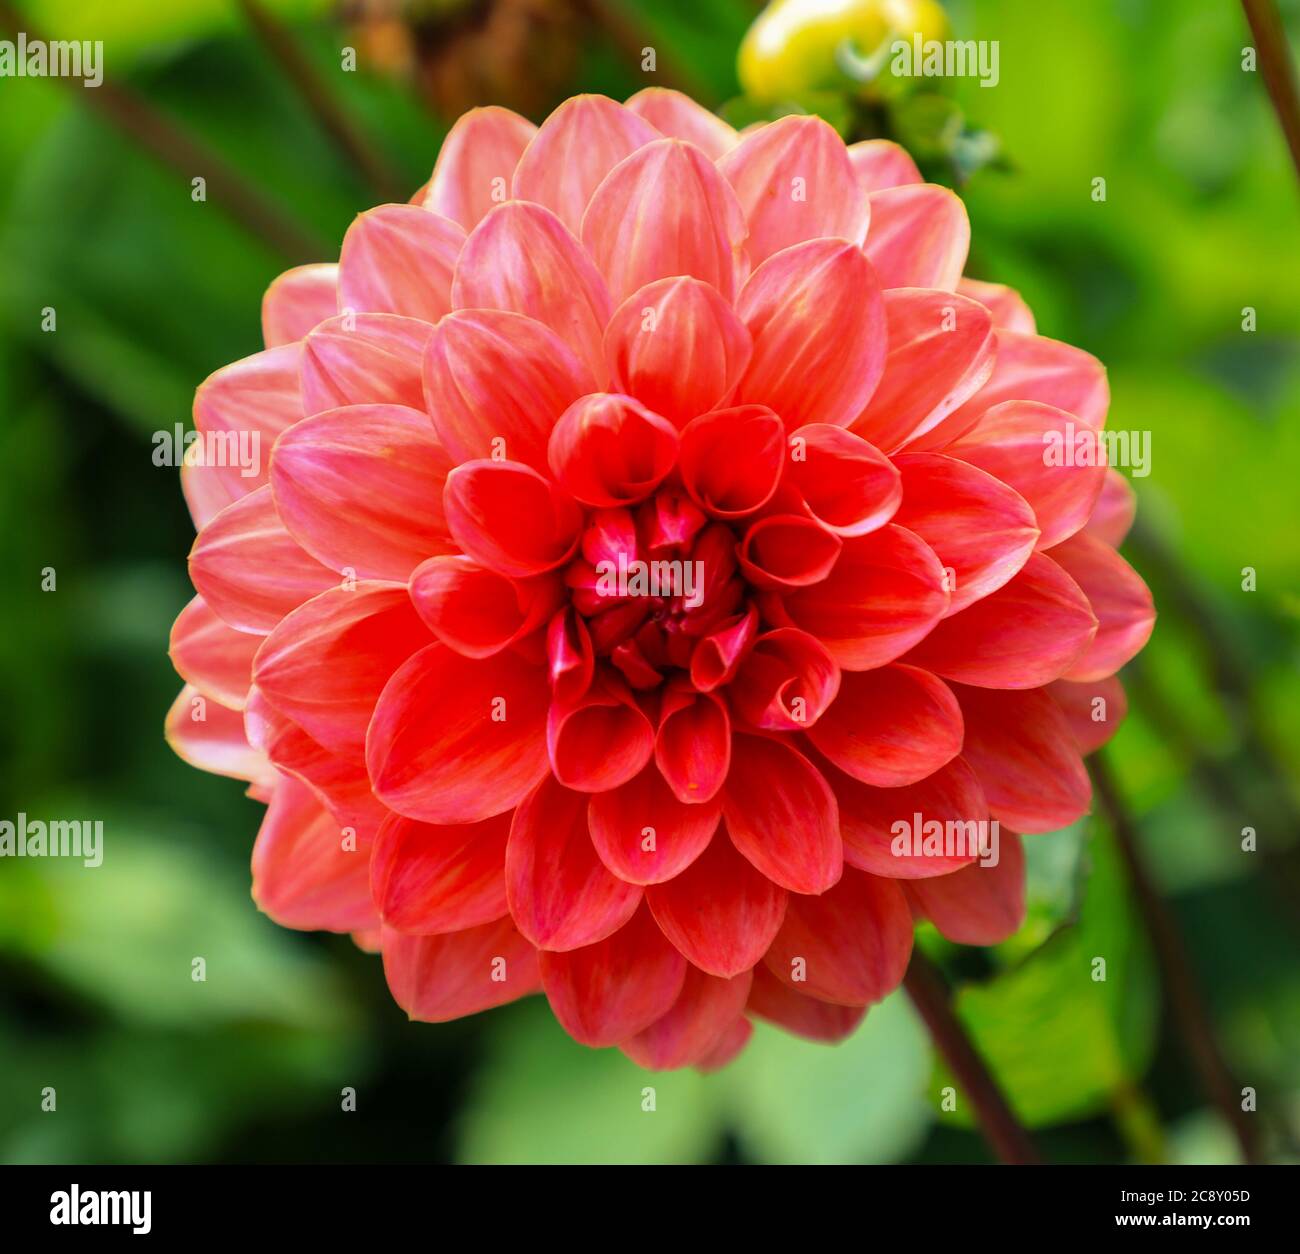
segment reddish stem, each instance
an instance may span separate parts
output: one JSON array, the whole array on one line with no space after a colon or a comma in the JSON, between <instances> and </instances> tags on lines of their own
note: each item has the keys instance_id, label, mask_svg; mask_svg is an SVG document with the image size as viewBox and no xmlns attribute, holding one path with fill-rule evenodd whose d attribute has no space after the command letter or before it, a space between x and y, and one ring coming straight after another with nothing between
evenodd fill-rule
<instances>
[{"instance_id":1,"label":"reddish stem","mask_svg":"<svg viewBox=\"0 0 1300 1254\"><path fill-rule=\"evenodd\" d=\"M324 79L296 43L290 30L258 0L239 0L239 4L253 29L326 134L334 143L349 164L358 169L368 181L375 195L386 203L405 200L399 179L372 143L364 137L338 103Z\"/></svg>"},{"instance_id":2,"label":"reddish stem","mask_svg":"<svg viewBox=\"0 0 1300 1254\"><path fill-rule=\"evenodd\" d=\"M1276 0L1242 0L1244 10L1255 41L1259 64L1272 103L1287 142L1298 177L1300 177L1300 89L1297 84L1295 68Z\"/></svg>"},{"instance_id":3,"label":"reddish stem","mask_svg":"<svg viewBox=\"0 0 1300 1254\"><path fill-rule=\"evenodd\" d=\"M1120 848L1137 901L1140 914L1154 948L1173 1017L1192 1064L1210 1098L1234 1132L1245 1161L1253 1164L1261 1160L1256 1124L1241 1108L1241 1089L1233 1077L1219 1047L1205 1003L1178 926L1150 876L1140 852L1136 827L1121 799L1105 758L1099 753L1091 757L1091 770L1096 794Z\"/></svg>"},{"instance_id":4,"label":"reddish stem","mask_svg":"<svg viewBox=\"0 0 1300 1254\"><path fill-rule=\"evenodd\" d=\"M1042 1160L1032 1140L1016 1118L995 1080L953 1011L950 990L942 973L918 948L914 948L903 985L927 1026L938 1050L973 1105L982 1134L1001 1162L1014 1165L1039 1164Z\"/></svg>"},{"instance_id":5,"label":"reddish stem","mask_svg":"<svg viewBox=\"0 0 1300 1254\"><path fill-rule=\"evenodd\" d=\"M302 230L233 166L134 92L105 78L97 88L83 89L77 80L65 78L56 80L75 91L76 97L98 112L189 183L194 177L204 177L214 203L275 251L295 263L316 261L327 255L327 247ZM25 30L31 41L40 36L7 0L0 0L0 29Z\"/></svg>"}]
</instances>

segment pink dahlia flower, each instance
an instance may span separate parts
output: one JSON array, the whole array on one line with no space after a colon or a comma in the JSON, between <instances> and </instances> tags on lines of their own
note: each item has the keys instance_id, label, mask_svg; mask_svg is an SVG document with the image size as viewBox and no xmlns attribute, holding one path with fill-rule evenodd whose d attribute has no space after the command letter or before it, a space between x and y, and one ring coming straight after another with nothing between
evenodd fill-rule
<instances>
[{"instance_id":1,"label":"pink dahlia flower","mask_svg":"<svg viewBox=\"0 0 1300 1254\"><path fill-rule=\"evenodd\" d=\"M253 897L285 927L347 932L381 955L394 998L416 1020L449 1021L542 990L568 1033L656 1068L721 1065L743 1047L755 1015L817 1040L840 1039L904 976L918 916L960 943L993 944L1016 930L1024 909L1021 834L1057 830L1088 811L1091 788L1081 758L1113 733L1125 706L1115 673L1147 640L1154 617L1148 590L1116 551L1134 509L1125 481L1089 456L1047 456L1056 437L1079 449L1105 422L1105 370L1087 353L1038 335L1026 304L1008 288L962 278L970 227L959 197L922 181L907 154L885 141L846 145L817 117L789 117L740 135L681 95L651 88L622 105L595 95L568 100L539 128L501 108L474 110L451 129L429 182L412 201L363 212L345 235L338 263L295 268L272 283L262 308L266 350L217 371L198 389L193 416L201 433L254 433L268 452L258 475L210 460L182 472L198 534L189 563L197 593L172 630L172 658L187 683L168 720L172 744L195 766L245 780L267 809L253 852ZM996 820L1002 831L997 865L950 841L899 840Z\"/></svg>"}]
</instances>

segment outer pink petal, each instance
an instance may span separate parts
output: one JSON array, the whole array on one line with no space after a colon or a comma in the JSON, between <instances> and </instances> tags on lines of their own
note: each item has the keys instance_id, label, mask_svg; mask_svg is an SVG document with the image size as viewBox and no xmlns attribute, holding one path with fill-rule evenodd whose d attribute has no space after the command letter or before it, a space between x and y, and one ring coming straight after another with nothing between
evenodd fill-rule
<instances>
[{"instance_id":1,"label":"outer pink petal","mask_svg":"<svg viewBox=\"0 0 1300 1254\"><path fill-rule=\"evenodd\" d=\"M992 316L994 327L1029 335L1036 334L1036 325L1034 316L1021 295L1013 289L1004 285L963 277L958 285L957 292L978 301L986 307Z\"/></svg>"},{"instance_id":2,"label":"outer pink petal","mask_svg":"<svg viewBox=\"0 0 1300 1254\"><path fill-rule=\"evenodd\" d=\"M450 462L422 412L397 406L365 406L327 411L297 423L277 442L272 467L272 488L279 515L292 534L310 552L334 570L350 570L362 578L405 580L425 557L454 550L442 509L442 487Z\"/></svg>"},{"instance_id":3,"label":"outer pink petal","mask_svg":"<svg viewBox=\"0 0 1300 1254\"><path fill-rule=\"evenodd\" d=\"M614 302L621 302L638 289L661 278L687 274L712 285L728 301L735 295L745 236L744 216L733 192L706 155L690 144L674 139L661 139L640 149L612 170L593 195L582 221L581 240L606 278Z\"/></svg>"},{"instance_id":4,"label":"outer pink petal","mask_svg":"<svg viewBox=\"0 0 1300 1254\"><path fill-rule=\"evenodd\" d=\"M506 843L510 827L509 815L500 815L476 824L439 826L420 823L392 813L379 829L370 861L370 884L374 902L387 926L398 931L417 934L438 934L479 926L500 919L508 913L505 876Z\"/></svg>"},{"instance_id":5,"label":"outer pink petal","mask_svg":"<svg viewBox=\"0 0 1300 1254\"><path fill-rule=\"evenodd\" d=\"M339 302L342 310L393 314L435 322L451 309L452 276L465 239L465 231L458 223L419 206L403 204L384 204L360 214L349 228L342 243L338 279Z\"/></svg>"},{"instance_id":6,"label":"outer pink petal","mask_svg":"<svg viewBox=\"0 0 1300 1254\"><path fill-rule=\"evenodd\" d=\"M178 674L205 695L233 710L243 710L248 695L253 657L261 643L261 637L232 629L214 613L201 596L195 596L177 617L170 634L169 655Z\"/></svg>"},{"instance_id":7,"label":"outer pink petal","mask_svg":"<svg viewBox=\"0 0 1300 1254\"><path fill-rule=\"evenodd\" d=\"M708 1074L720 1070L735 1060L743 1051L752 1037L753 1027L749 1019L742 1015L734 1019L710 1051L696 1062L695 1068L699 1073Z\"/></svg>"},{"instance_id":8,"label":"outer pink petal","mask_svg":"<svg viewBox=\"0 0 1300 1254\"><path fill-rule=\"evenodd\" d=\"M754 272L738 298L737 309L753 337L754 353L734 400L765 404L779 413L790 431L812 421L847 427L863 409L881 379L886 353L884 310L878 280L859 249L844 240L813 240L776 253Z\"/></svg>"},{"instance_id":9,"label":"outer pink petal","mask_svg":"<svg viewBox=\"0 0 1300 1254\"><path fill-rule=\"evenodd\" d=\"M256 839L252 857L253 897L260 909L281 926L297 929L347 932L378 926L379 916L370 895L369 848L348 837L307 786L290 777L280 778Z\"/></svg>"},{"instance_id":10,"label":"outer pink petal","mask_svg":"<svg viewBox=\"0 0 1300 1254\"><path fill-rule=\"evenodd\" d=\"M181 467L181 487L196 531L202 529L224 508L251 490L252 480L240 480L238 476L232 479L226 477L226 467L186 461Z\"/></svg>"},{"instance_id":11,"label":"outer pink petal","mask_svg":"<svg viewBox=\"0 0 1300 1254\"><path fill-rule=\"evenodd\" d=\"M864 411L854 421L851 429L880 448L890 452L933 428L978 390L993 370L995 345L989 312L977 303L950 292L913 288L894 288L883 293L889 351L880 383Z\"/></svg>"},{"instance_id":12,"label":"outer pink petal","mask_svg":"<svg viewBox=\"0 0 1300 1254\"><path fill-rule=\"evenodd\" d=\"M433 329L428 322L389 314L361 313L333 318L317 326L303 342L301 376L302 412L311 415L349 405L368 404L392 404L419 409L423 407L422 365L425 348Z\"/></svg>"},{"instance_id":13,"label":"outer pink petal","mask_svg":"<svg viewBox=\"0 0 1300 1254\"><path fill-rule=\"evenodd\" d=\"M1085 755L1094 752L1110 740L1118 730L1127 713L1127 699L1122 684L1116 676L1111 676L1098 680L1078 683L1062 679L1050 685L1048 690L1067 718L1080 752Z\"/></svg>"},{"instance_id":14,"label":"outer pink petal","mask_svg":"<svg viewBox=\"0 0 1300 1254\"><path fill-rule=\"evenodd\" d=\"M646 1029L670 1010L683 988L687 963L661 934L648 909L642 907L622 929L594 945L562 953L544 952L538 957L543 985L556 1017L569 1034L582 1043L597 1048L617 1044Z\"/></svg>"},{"instance_id":15,"label":"outer pink petal","mask_svg":"<svg viewBox=\"0 0 1300 1254\"><path fill-rule=\"evenodd\" d=\"M977 393L912 446L917 449L938 449L970 432L989 408L1011 400L1040 402L1075 415L1081 422L1098 430L1103 426L1109 402L1109 391L1105 369L1097 359L1081 349L1040 336L999 329L995 334L997 350L993 373Z\"/></svg>"},{"instance_id":16,"label":"outer pink petal","mask_svg":"<svg viewBox=\"0 0 1300 1254\"><path fill-rule=\"evenodd\" d=\"M299 367L302 351L298 344L288 344L261 352L221 368L208 377L196 391L193 407L193 421L197 432L223 436L229 440L238 439L239 433L246 433L244 444L255 454L256 473L248 473L255 467L238 464L239 457L226 457L227 464L203 467L206 473L219 480L229 497L237 500L267 482L271 448L282 431L304 415L299 388Z\"/></svg>"},{"instance_id":17,"label":"outer pink petal","mask_svg":"<svg viewBox=\"0 0 1300 1254\"><path fill-rule=\"evenodd\" d=\"M700 1063L709 1057L744 1010L753 976L748 971L726 981L688 966L681 994L669 1011L649 1027L620 1046L624 1053L640 1066L654 1070L669 1070Z\"/></svg>"},{"instance_id":18,"label":"outer pink petal","mask_svg":"<svg viewBox=\"0 0 1300 1254\"><path fill-rule=\"evenodd\" d=\"M819 896L790 896L785 921L763 961L770 971L796 992L845 1006L860 1006L878 1001L900 984L912 952L913 921L901 888L893 881L847 868L839 884Z\"/></svg>"},{"instance_id":19,"label":"outer pink petal","mask_svg":"<svg viewBox=\"0 0 1300 1254\"><path fill-rule=\"evenodd\" d=\"M824 582L788 593L771 610L777 621L802 628L818 638L844 669L864 671L891 662L926 635L946 612L949 602L945 573L935 553L915 534L891 523L868 535L847 539L836 566Z\"/></svg>"},{"instance_id":20,"label":"outer pink petal","mask_svg":"<svg viewBox=\"0 0 1300 1254\"><path fill-rule=\"evenodd\" d=\"M814 115L790 115L750 132L718 162L718 167L731 183L744 211L749 231L748 254L755 267L780 250L813 238L838 237L860 245L866 236L870 212L867 197L856 177L843 141L830 125Z\"/></svg>"},{"instance_id":21,"label":"outer pink petal","mask_svg":"<svg viewBox=\"0 0 1300 1254\"><path fill-rule=\"evenodd\" d=\"M579 235L584 212L600 183L617 164L643 146L660 138L657 130L637 114L610 99L597 95L583 95L568 99L547 118L525 151L514 174L513 193L516 197L537 202L552 210L575 235Z\"/></svg>"},{"instance_id":22,"label":"outer pink petal","mask_svg":"<svg viewBox=\"0 0 1300 1254\"><path fill-rule=\"evenodd\" d=\"M1079 534L1052 549L1050 555L1083 590L1099 622L1099 628L1091 645L1065 674L1065 678L1075 681L1095 681L1112 674L1138 653L1149 639L1155 623L1155 610L1151 594L1143 580L1111 546L1091 535Z\"/></svg>"},{"instance_id":23,"label":"outer pink petal","mask_svg":"<svg viewBox=\"0 0 1300 1254\"><path fill-rule=\"evenodd\" d=\"M561 338L541 323L516 313L496 310L469 310L451 314L439 323L429 343L424 363L424 401L443 446L456 462L496 456L544 469L547 439L555 422L571 403L594 388L591 375Z\"/></svg>"},{"instance_id":24,"label":"outer pink petal","mask_svg":"<svg viewBox=\"0 0 1300 1254\"><path fill-rule=\"evenodd\" d=\"M351 938L353 942L361 952L373 955L382 955L382 927L359 930L352 933Z\"/></svg>"},{"instance_id":25,"label":"outer pink petal","mask_svg":"<svg viewBox=\"0 0 1300 1254\"><path fill-rule=\"evenodd\" d=\"M844 673L839 695L819 721L808 729L809 740L841 770L867 784L888 789L913 784L944 766L960 752L963 733L961 713L948 687L929 672L910 665L894 664L869 671Z\"/></svg>"},{"instance_id":26,"label":"outer pink petal","mask_svg":"<svg viewBox=\"0 0 1300 1254\"><path fill-rule=\"evenodd\" d=\"M364 753L367 727L380 694L396 669L432 638L416 614L402 585L363 581L352 587L334 587L288 615L266 638L254 662L254 680L267 700L331 752L358 761Z\"/></svg>"},{"instance_id":27,"label":"outer pink petal","mask_svg":"<svg viewBox=\"0 0 1300 1254\"><path fill-rule=\"evenodd\" d=\"M382 944L385 976L395 1001L416 1021L445 1022L509 1003L539 990L538 958L535 949L519 934L508 917L475 928L431 936L406 935L385 929Z\"/></svg>"},{"instance_id":28,"label":"outer pink petal","mask_svg":"<svg viewBox=\"0 0 1300 1254\"><path fill-rule=\"evenodd\" d=\"M1107 468L1102 490L1084 530L1113 547L1119 547L1127 535L1135 518L1137 501L1134 491L1128 480L1115 468Z\"/></svg>"},{"instance_id":29,"label":"outer pink petal","mask_svg":"<svg viewBox=\"0 0 1300 1254\"><path fill-rule=\"evenodd\" d=\"M371 840L390 813L373 795L363 762L332 753L269 702L255 685L250 691L245 711L244 724L249 743L264 753L279 769L311 787L342 828L352 828L363 838Z\"/></svg>"},{"instance_id":30,"label":"outer pink petal","mask_svg":"<svg viewBox=\"0 0 1300 1254\"><path fill-rule=\"evenodd\" d=\"M730 305L712 285L686 275L657 280L631 294L615 312L605 331L604 349L612 387L627 393L680 427L726 401L748 366L752 351L751 336Z\"/></svg>"},{"instance_id":31,"label":"outer pink petal","mask_svg":"<svg viewBox=\"0 0 1300 1254\"><path fill-rule=\"evenodd\" d=\"M540 205L515 200L495 208L470 234L456 269L452 295L455 308L500 309L526 315L551 328L578 355L598 381L604 377L602 338L613 307L603 278L574 236L552 212Z\"/></svg>"},{"instance_id":32,"label":"outer pink petal","mask_svg":"<svg viewBox=\"0 0 1300 1254\"><path fill-rule=\"evenodd\" d=\"M648 87L627 98L626 107L646 120L663 135L691 142L715 161L736 145L740 138L734 128L681 92L663 87Z\"/></svg>"},{"instance_id":33,"label":"outer pink petal","mask_svg":"<svg viewBox=\"0 0 1300 1254\"><path fill-rule=\"evenodd\" d=\"M505 108L491 106L471 110L460 117L445 139L423 200L423 206L457 222L467 231L472 230L493 206L509 198L512 180L520 157L538 130L531 122Z\"/></svg>"},{"instance_id":34,"label":"outer pink petal","mask_svg":"<svg viewBox=\"0 0 1300 1254\"><path fill-rule=\"evenodd\" d=\"M1078 584L1048 556L1034 553L1024 567L1001 588L942 622L906 656L908 661L949 679L976 686L1009 689L1037 688L1064 675L1087 650L1097 632L1097 620Z\"/></svg>"},{"instance_id":35,"label":"outer pink petal","mask_svg":"<svg viewBox=\"0 0 1300 1254\"><path fill-rule=\"evenodd\" d=\"M591 839L601 860L615 875L631 884L644 885L670 880L691 864L705 849L713 837L721 815L718 803L686 804L676 797L654 764L650 762L636 777L619 787L591 795L588 814Z\"/></svg>"},{"instance_id":36,"label":"outer pink petal","mask_svg":"<svg viewBox=\"0 0 1300 1254\"><path fill-rule=\"evenodd\" d=\"M1058 830L1088 812L1092 792L1089 778L1064 715L1045 689L1007 692L954 685L962 709L966 731L962 755L979 776L993 817L1019 832L1034 833Z\"/></svg>"},{"instance_id":37,"label":"outer pink petal","mask_svg":"<svg viewBox=\"0 0 1300 1254\"><path fill-rule=\"evenodd\" d=\"M998 478L964 462L943 455L905 453L894 459L902 478L903 499L894 521L919 535L933 549L945 569L951 597L946 615L954 615L1006 583L1028 561L1039 535L1034 513L1026 501Z\"/></svg>"},{"instance_id":38,"label":"outer pink petal","mask_svg":"<svg viewBox=\"0 0 1300 1254\"><path fill-rule=\"evenodd\" d=\"M892 187L869 194L871 223L864 249L877 272L881 287L937 288L954 291L965 265L970 239L970 224L963 201L949 189L931 183Z\"/></svg>"},{"instance_id":39,"label":"outer pink petal","mask_svg":"<svg viewBox=\"0 0 1300 1254\"><path fill-rule=\"evenodd\" d=\"M185 684L165 717L165 733L168 744L181 759L200 770L247 781L260 789L269 791L280 778L262 752L250 745L245 733L243 717L237 712L206 698L190 684Z\"/></svg>"},{"instance_id":40,"label":"outer pink petal","mask_svg":"<svg viewBox=\"0 0 1300 1254\"><path fill-rule=\"evenodd\" d=\"M232 628L257 634L266 634L288 613L323 590L338 585L338 576L305 551L287 531L275 508L269 485L228 506L198 534L189 557L190 578L209 606Z\"/></svg>"},{"instance_id":41,"label":"outer pink petal","mask_svg":"<svg viewBox=\"0 0 1300 1254\"><path fill-rule=\"evenodd\" d=\"M588 827L588 796L566 788L548 776L519 804L512 821L505 865L507 899L512 917L523 934L540 949L565 952L602 941L627 923L642 899L642 889L615 876L597 856Z\"/></svg>"},{"instance_id":42,"label":"outer pink petal","mask_svg":"<svg viewBox=\"0 0 1300 1254\"><path fill-rule=\"evenodd\" d=\"M507 652L482 660L468 660L438 642L413 655L393 676L380 697L367 736L366 761L376 795L398 813L430 823L473 823L515 807L547 773L545 718L549 695L544 671Z\"/></svg>"},{"instance_id":43,"label":"outer pink petal","mask_svg":"<svg viewBox=\"0 0 1300 1254\"><path fill-rule=\"evenodd\" d=\"M948 874L968 864L975 855L943 849L916 852L910 840L914 836L924 837L924 824L932 821L946 825L987 823L988 805L978 779L962 758L958 757L916 784L892 788L874 788L828 766L825 773L838 799L846 863L877 876L911 880ZM972 849L979 847L979 828L967 826L960 829Z\"/></svg>"},{"instance_id":44,"label":"outer pink petal","mask_svg":"<svg viewBox=\"0 0 1300 1254\"><path fill-rule=\"evenodd\" d=\"M947 449L948 454L983 469L1014 488L1033 508L1041 533L1036 547L1047 550L1083 527L1093 510L1104 483L1105 470L1102 464L1088 464L1088 459L1056 454L1061 446L1050 442L1059 439L1073 448L1075 440L1085 440L1085 446L1101 452L1088 428L1063 411L1039 402L1006 402L986 412L974 429Z\"/></svg>"},{"instance_id":45,"label":"outer pink petal","mask_svg":"<svg viewBox=\"0 0 1300 1254\"><path fill-rule=\"evenodd\" d=\"M842 871L842 849L835 798L824 778L805 757L784 741L748 735L734 736L732 764L722 795L723 812L733 844L757 869L774 882L797 893L821 893L836 883Z\"/></svg>"},{"instance_id":46,"label":"outer pink petal","mask_svg":"<svg viewBox=\"0 0 1300 1254\"><path fill-rule=\"evenodd\" d=\"M292 343L305 337L317 324L338 314L338 265L333 263L317 263L295 267L279 275L267 289L262 301L262 322L264 343L268 349Z\"/></svg>"},{"instance_id":47,"label":"outer pink petal","mask_svg":"<svg viewBox=\"0 0 1300 1254\"><path fill-rule=\"evenodd\" d=\"M904 148L892 141L877 139L857 142L847 147L848 157L863 193L868 193L898 186L923 183L923 178L914 161Z\"/></svg>"},{"instance_id":48,"label":"outer pink petal","mask_svg":"<svg viewBox=\"0 0 1300 1254\"><path fill-rule=\"evenodd\" d=\"M1040 336L1026 336L1003 331L999 336L999 363L983 394L974 399L988 405L1002 399L1035 399L1071 413L1098 430L1103 426L1109 403L1109 389L1105 367L1092 355L1078 348Z\"/></svg>"},{"instance_id":49,"label":"outer pink petal","mask_svg":"<svg viewBox=\"0 0 1300 1254\"><path fill-rule=\"evenodd\" d=\"M998 862L994 865L973 864L950 874L908 883L906 890L922 911L950 941L968 945L994 945L1006 940L1018 930L1025 917L1025 861L1021 840L1013 831L1001 832Z\"/></svg>"},{"instance_id":50,"label":"outer pink petal","mask_svg":"<svg viewBox=\"0 0 1300 1254\"><path fill-rule=\"evenodd\" d=\"M780 980L764 966L755 967L748 1006L750 1012L777 1025L798 1036L817 1042L836 1043L851 1035L866 1014L867 1006L844 1006L821 1000L794 989Z\"/></svg>"},{"instance_id":51,"label":"outer pink petal","mask_svg":"<svg viewBox=\"0 0 1300 1254\"><path fill-rule=\"evenodd\" d=\"M659 928L683 956L699 969L727 979L752 968L771 944L784 918L787 894L742 857L724 833L719 833L700 856L676 878L647 888L646 897Z\"/></svg>"}]
</instances>

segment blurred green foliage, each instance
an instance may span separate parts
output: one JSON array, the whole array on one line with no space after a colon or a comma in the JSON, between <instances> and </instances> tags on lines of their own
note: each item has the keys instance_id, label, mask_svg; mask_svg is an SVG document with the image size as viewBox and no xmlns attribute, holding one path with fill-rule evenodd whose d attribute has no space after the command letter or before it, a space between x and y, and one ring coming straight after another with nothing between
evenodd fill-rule
<instances>
[{"instance_id":1,"label":"blurred green foliage","mask_svg":"<svg viewBox=\"0 0 1300 1254\"><path fill-rule=\"evenodd\" d=\"M986 1159L963 1100L941 1113L947 1078L901 994L874 1008L854 1038L832 1050L760 1027L742 1060L715 1076L644 1074L615 1052L595 1054L569 1041L537 1000L443 1028L409 1025L388 999L377 962L343 939L299 936L273 927L248 901L247 859L260 810L231 782L200 775L170 756L160 724L177 684L166 659L166 630L189 594L183 562L193 534L173 475L151 465L149 434L186 419L194 386L212 369L259 348L259 297L284 260L106 122L82 87L0 79L0 560L8 573L0 648L0 816L79 813L105 821L106 862L92 873L61 863L0 865L0 1159L13 1160L899 1161ZM863 117L839 100L807 100L843 128L873 125L905 134L952 116L998 140L999 167L968 171L931 152L931 176L970 175L963 188L973 223L972 274L1018 286L1037 313L1041 332L1091 349L1111 368L1111 426L1152 431L1153 474L1137 482L1143 524L1127 552L1154 588L1163 616L1130 682L1132 716L1109 754L1157 879L1185 932L1228 1056L1259 1099L1277 1158L1296 1154L1284 1124L1299 1106L1300 970L1295 889L1300 768L1300 564L1296 504L1300 470L1300 193L1258 77L1240 68L1247 32L1236 6L1165 0L949 0L956 34L1001 41L999 87L943 83L941 98ZM1018 937L986 955L921 936L959 985L958 1009L1019 1111L1053 1159L1223 1161L1236 1148L1196 1085L1167 1016L1141 925L1104 824L1028 841L1031 916ZM228 0L171 4L42 0L25 11L51 35L105 40L108 71L235 165L304 231L333 244L373 196L332 147ZM413 190L426 178L449 118L433 118L407 83L369 68L337 73L345 35L326 0L275 3L347 111ZM734 52L757 7L746 0L609 0L661 67L740 120ZM555 89L629 95L648 77L609 32L589 30L572 80ZM1259 853L1241 852L1246 826L1258 830ZM357 1113L341 1111L343 1088L357 1089ZM40 591L43 568L57 571L57 592ZM1257 570L1258 591L1242 591L1242 568ZM57 332L41 331L44 308L57 310Z\"/></svg>"},{"instance_id":2,"label":"blurred green foliage","mask_svg":"<svg viewBox=\"0 0 1300 1254\"><path fill-rule=\"evenodd\" d=\"M1007 962L992 980L963 987L957 1001L958 1013L1022 1122L1035 1129L1104 1110L1144 1074L1153 1050L1158 998L1152 963L1112 840L1102 832L1088 842L1076 900L1053 933L1031 952ZM952 1079L941 1067L932 1080L937 1102ZM953 1112L954 1121L970 1127L970 1110L960 1103Z\"/></svg>"}]
</instances>

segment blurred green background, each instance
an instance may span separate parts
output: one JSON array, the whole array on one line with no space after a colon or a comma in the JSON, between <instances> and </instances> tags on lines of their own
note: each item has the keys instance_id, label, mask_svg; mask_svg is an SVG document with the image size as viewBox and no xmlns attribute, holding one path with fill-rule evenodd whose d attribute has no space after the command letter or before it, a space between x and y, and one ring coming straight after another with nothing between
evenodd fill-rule
<instances>
[{"instance_id":1,"label":"blurred green background","mask_svg":"<svg viewBox=\"0 0 1300 1254\"><path fill-rule=\"evenodd\" d=\"M343 938L290 934L265 920L248 899L248 856L261 811L234 782L192 771L163 744L161 720L179 685L166 657L167 629L191 594L184 568L193 533L174 472L153 466L151 434L187 420L194 386L215 367L259 349L259 300L271 277L297 260L225 211L216 178L206 204L190 200L189 176L146 152L140 136L164 118L238 169L319 259L331 259L353 214L382 198L330 140L236 0L43 0L18 8L29 33L105 40L107 76L147 103L133 136L107 115L106 93L44 80L0 79L0 542L5 608L0 643L0 814L102 819L106 856L96 871L56 860L0 862L0 1158L9 1161L988 1161L989 1153L962 1114L939 1110L945 1077L908 1002L895 994L841 1047L810 1045L761 1026L742 1061L716 1076L643 1074L615 1052L594 1053L568 1041L538 999L449 1026L410 1025L388 996L377 961ZM1140 527L1125 552L1153 586L1161 615L1151 646L1126 674L1133 713L1108 755L1152 874L1184 936L1232 1072L1255 1091L1267 1156L1295 1161L1300 1110L1300 909L1296 886L1299 788L1300 191L1258 74L1242 71L1247 25L1231 0L950 0L956 35L1000 41L1000 85L926 83L930 97L848 114L833 96L788 103L822 109L839 125L887 127L924 149L931 178L961 177L973 224L972 274L1018 286L1046 334L1085 346L1110 366L1113 427L1152 431L1152 475L1138 482ZM955 951L930 933L921 938L957 985L963 1017L1050 1160L1234 1162L1240 1150L1190 1069L1113 836L1097 818L1030 844L1030 917L1020 935L991 953ZM580 89L623 97L653 81L683 86L742 122L757 110L737 97L736 49L760 6L746 0L507 0L486 4L280 0L267 4L405 198L427 178L444 130L460 109L495 99L535 116ZM343 47L358 48L357 72L341 72ZM1107 983L1091 980L1093 957L1107 957ZM656 74L641 71L643 46L657 49ZM190 980L193 957L207 959L207 982ZM343 1087L357 1089L357 1112L341 1111ZM655 1113L642 1113L643 1086L657 1088ZM1258 831L1258 852L1242 852L1244 827ZM57 1089L57 1112L41 1111L44 1087ZM1282 6L1295 43L1300 7Z\"/></svg>"}]
</instances>

